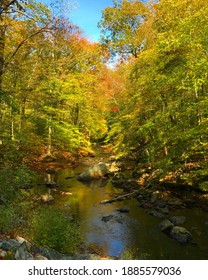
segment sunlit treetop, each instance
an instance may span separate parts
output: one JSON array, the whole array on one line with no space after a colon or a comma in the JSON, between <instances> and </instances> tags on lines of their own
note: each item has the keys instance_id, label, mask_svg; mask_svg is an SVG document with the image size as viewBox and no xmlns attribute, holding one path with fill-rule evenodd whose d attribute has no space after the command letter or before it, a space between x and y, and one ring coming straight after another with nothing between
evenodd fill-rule
<instances>
[{"instance_id":1,"label":"sunlit treetop","mask_svg":"<svg viewBox=\"0 0 208 280\"><path fill-rule=\"evenodd\" d=\"M98 26L101 28L102 38L102 43L107 46L112 54L118 53L123 56L131 54L136 58L143 47L143 39L139 35L140 29L144 22L147 14L147 9L143 2L139 1L131 1L124 0L120 1L113 1L113 7L108 7L103 10L102 18Z\"/></svg>"}]
</instances>

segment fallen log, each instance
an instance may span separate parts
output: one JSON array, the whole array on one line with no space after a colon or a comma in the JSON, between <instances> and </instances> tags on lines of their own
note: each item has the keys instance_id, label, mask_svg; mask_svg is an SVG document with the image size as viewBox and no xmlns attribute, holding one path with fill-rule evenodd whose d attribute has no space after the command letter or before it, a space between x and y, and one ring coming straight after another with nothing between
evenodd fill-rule
<instances>
[{"instance_id":1,"label":"fallen log","mask_svg":"<svg viewBox=\"0 0 208 280\"><path fill-rule=\"evenodd\" d=\"M114 198L101 201L100 204L105 204L114 202L119 201L130 198L131 197L139 193L137 192L139 191L134 191L128 194L122 195Z\"/></svg>"}]
</instances>

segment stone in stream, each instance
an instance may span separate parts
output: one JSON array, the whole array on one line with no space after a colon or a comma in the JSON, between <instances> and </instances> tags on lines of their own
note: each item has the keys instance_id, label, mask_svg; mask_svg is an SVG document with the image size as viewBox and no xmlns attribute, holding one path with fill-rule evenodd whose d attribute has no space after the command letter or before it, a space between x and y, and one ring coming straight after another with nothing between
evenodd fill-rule
<instances>
[{"instance_id":1,"label":"stone in stream","mask_svg":"<svg viewBox=\"0 0 208 280\"><path fill-rule=\"evenodd\" d=\"M190 232L185 228L180 226L175 226L173 222L172 221L176 221L176 219L172 219L170 222L170 220L166 219L167 220L164 220L158 225L161 231L166 233L167 234L171 237L178 241L180 243L187 243L192 242L192 236ZM182 219L181 220L182 222Z\"/></svg>"},{"instance_id":2,"label":"stone in stream","mask_svg":"<svg viewBox=\"0 0 208 280\"><path fill-rule=\"evenodd\" d=\"M186 219L186 217L182 216L173 216L168 219L176 226L179 226L185 223Z\"/></svg>"},{"instance_id":3,"label":"stone in stream","mask_svg":"<svg viewBox=\"0 0 208 280\"><path fill-rule=\"evenodd\" d=\"M170 236L175 239L180 243L188 243L192 241L192 236L190 232L185 228L183 227L175 226L171 229L170 234Z\"/></svg>"},{"instance_id":4,"label":"stone in stream","mask_svg":"<svg viewBox=\"0 0 208 280\"><path fill-rule=\"evenodd\" d=\"M101 219L102 221L107 222L111 220L114 216L113 215L109 215L107 216L103 216Z\"/></svg>"},{"instance_id":5,"label":"stone in stream","mask_svg":"<svg viewBox=\"0 0 208 280\"><path fill-rule=\"evenodd\" d=\"M122 213L128 213L130 210L131 209L127 206L122 207L117 209L116 210Z\"/></svg>"},{"instance_id":6,"label":"stone in stream","mask_svg":"<svg viewBox=\"0 0 208 280\"><path fill-rule=\"evenodd\" d=\"M162 207L164 208L160 208L160 210L162 213L167 215L168 213L169 215L169 211L168 207Z\"/></svg>"},{"instance_id":7,"label":"stone in stream","mask_svg":"<svg viewBox=\"0 0 208 280\"><path fill-rule=\"evenodd\" d=\"M174 224L170 222L170 221L166 219L167 220L163 220L160 224L159 222L159 227L162 232L170 232L170 231L174 226Z\"/></svg>"},{"instance_id":8,"label":"stone in stream","mask_svg":"<svg viewBox=\"0 0 208 280\"><path fill-rule=\"evenodd\" d=\"M77 179L81 181L88 181L90 180L102 178L109 174L109 170L107 164L101 162L95 165L90 167L86 170L77 176Z\"/></svg>"},{"instance_id":9,"label":"stone in stream","mask_svg":"<svg viewBox=\"0 0 208 280\"><path fill-rule=\"evenodd\" d=\"M167 203L169 206L178 207L184 206L183 205L183 201L180 199L174 198L172 198L168 200Z\"/></svg>"},{"instance_id":10,"label":"stone in stream","mask_svg":"<svg viewBox=\"0 0 208 280\"><path fill-rule=\"evenodd\" d=\"M154 210L150 210L145 212L148 213L148 214L158 218L164 218L165 215L162 213L158 212Z\"/></svg>"},{"instance_id":11,"label":"stone in stream","mask_svg":"<svg viewBox=\"0 0 208 280\"><path fill-rule=\"evenodd\" d=\"M198 236L201 236L202 233L199 228L195 227L192 227L191 230L191 232L194 232L192 233Z\"/></svg>"}]
</instances>

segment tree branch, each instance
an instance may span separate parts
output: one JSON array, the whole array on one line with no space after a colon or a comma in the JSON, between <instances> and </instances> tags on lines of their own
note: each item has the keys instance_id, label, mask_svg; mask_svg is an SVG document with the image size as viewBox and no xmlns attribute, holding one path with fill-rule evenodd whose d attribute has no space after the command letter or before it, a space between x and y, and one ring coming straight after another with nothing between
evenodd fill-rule
<instances>
[{"instance_id":1,"label":"tree branch","mask_svg":"<svg viewBox=\"0 0 208 280\"><path fill-rule=\"evenodd\" d=\"M0 11L0 18L1 16L4 12L5 11L10 7L10 6L16 4L14 3L18 1L17 0L14 0L10 1L10 2L6 4L6 5L5 7L2 3L2 7Z\"/></svg>"},{"instance_id":2,"label":"tree branch","mask_svg":"<svg viewBox=\"0 0 208 280\"><path fill-rule=\"evenodd\" d=\"M22 46L30 39L35 36L42 33L43 32L47 32L45 31L49 32L50 30L45 26L44 26L34 33L30 35L26 38L23 40L22 41L16 48L14 52L11 54L9 58L5 59L4 67L6 67L9 63L14 57Z\"/></svg>"}]
</instances>

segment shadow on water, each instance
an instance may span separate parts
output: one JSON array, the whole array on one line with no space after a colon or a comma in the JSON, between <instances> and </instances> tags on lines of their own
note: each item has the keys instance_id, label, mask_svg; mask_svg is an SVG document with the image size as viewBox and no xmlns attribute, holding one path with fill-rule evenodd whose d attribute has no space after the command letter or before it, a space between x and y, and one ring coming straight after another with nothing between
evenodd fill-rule
<instances>
[{"instance_id":1,"label":"shadow on water","mask_svg":"<svg viewBox=\"0 0 208 280\"><path fill-rule=\"evenodd\" d=\"M162 220L145 213L144 209L138 207L138 201L134 199L102 205L100 201L108 199L113 195L121 193L122 190L114 188L110 181L106 180L97 180L84 183L76 180L76 175L84 170L87 166L80 166L75 169L71 168L58 171L52 179L60 186L54 193L55 198L54 203L57 206L63 208L76 218L79 222L81 226L81 232L86 243L101 248L105 255L121 257L125 251L132 250L137 253L138 258L157 259L208 259L208 219L207 214L199 209L182 209L168 215L183 215L188 219L184 225L188 230L192 232L196 245L188 244L180 244L163 233L158 229L158 223ZM125 206L129 207L129 213L121 213L116 209ZM66 195L70 192L73 195ZM103 216L108 218L103 220Z\"/></svg>"}]
</instances>

